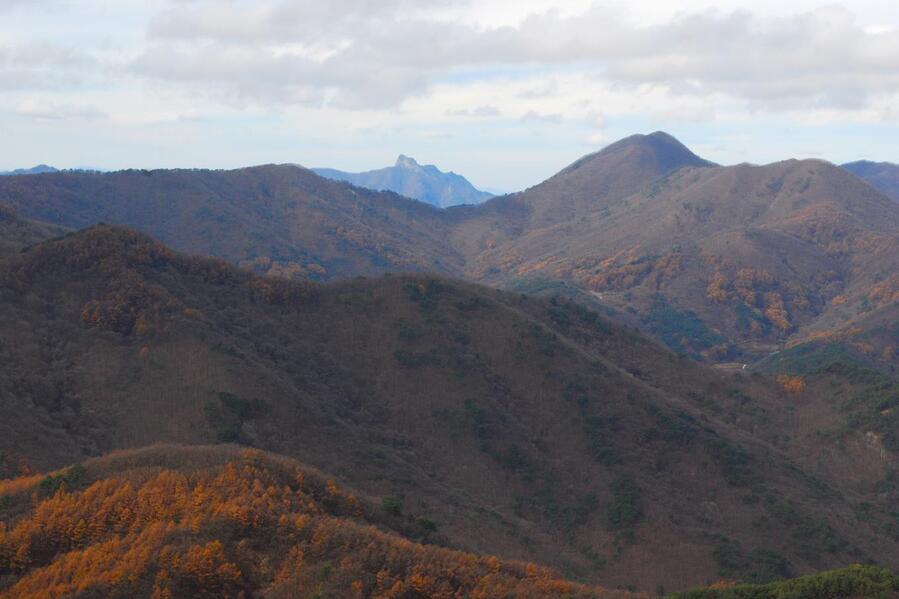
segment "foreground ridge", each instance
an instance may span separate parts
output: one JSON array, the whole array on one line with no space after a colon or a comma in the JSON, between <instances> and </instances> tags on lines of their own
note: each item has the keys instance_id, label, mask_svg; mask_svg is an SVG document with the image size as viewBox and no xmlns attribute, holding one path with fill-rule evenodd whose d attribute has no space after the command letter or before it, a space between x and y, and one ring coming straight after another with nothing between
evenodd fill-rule
<instances>
[{"instance_id":1,"label":"foreground ridge","mask_svg":"<svg viewBox=\"0 0 899 599\"><path fill-rule=\"evenodd\" d=\"M826 413L831 376L775 364L772 374L726 375L679 357L633 330L564 298L539 299L430 275L398 275L322 284L256 276L219 260L183 255L140 233L117 227L99 226L9 253L0 265L0 331L15 342L0 346L8 376L0 379L0 478L31 470L46 471L116 449L141 447L160 441L195 444L235 442L292 457L338 475L367 494L396 498L395 506L414 506L436 524L446 544L472 552L547 564L572 577L610 586L638 584L642 591L686 589L719 578L761 582L877 559L894 568L899 554L892 530L892 496L879 491L891 475L868 440L883 432L883 448L893 449L891 418L869 399L853 409L853 428L845 428L847 413ZM844 392L868 396L861 381ZM845 441L845 451L832 451L834 438Z\"/></svg>"},{"instance_id":2,"label":"foreground ridge","mask_svg":"<svg viewBox=\"0 0 899 599\"><path fill-rule=\"evenodd\" d=\"M264 593L266 597L546 597L597 598L627 595L565 581L549 569L426 545L409 539L426 537L432 528L426 519L402 515L386 498L379 507L370 499L353 494L317 472L285 458L232 446L204 447L156 446L91 460L48 475L0 482L3 520L9 524L0 524L0 574L4 575L3 597L50 598L69 596L140 597L246 597Z\"/></svg>"},{"instance_id":3,"label":"foreground ridge","mask_svg":"<svg viewBox=\"0 0 899 599\"><path fill-rule=\"evenodd\" d=\"M264 597L491 598L639 598L647 596L568 582L548 568L434 546L434 524L420 515L404 514L393 498L375 499L354 493L318 471L293 460L258 450L227 446L157 445L98 457L51 473L0 481L0 597L32 598L87 597L145 597L156 599L183 597ZM899 577L882 567L855 565L840 569L762 585L748 585L726 580L671 596L677 599L760 599L789 597L794 599L891 598L899 596Z\"/></svg>"}]
</instances>

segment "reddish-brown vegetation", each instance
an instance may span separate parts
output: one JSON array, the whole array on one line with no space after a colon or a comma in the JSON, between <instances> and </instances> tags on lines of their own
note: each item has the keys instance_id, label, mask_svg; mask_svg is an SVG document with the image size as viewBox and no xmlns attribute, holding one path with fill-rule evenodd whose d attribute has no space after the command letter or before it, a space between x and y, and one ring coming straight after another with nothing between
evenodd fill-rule
<instances>
[{"instance_id":1,"label":"reddish-brown vegetation","mask_svg":"<svg viewBox=\"0 0 899 599\"><path fill-rule=\"evenodd\" d=\"M372 192L329 181L299 167L271 165L231 171L126 171L115 173L60 173L0 179L0 197L28 216L78 228L102 221L137 227L182 250L215 255L260 274L297 278L325 279L402 270L426 270L467 276L497 285L517 286L541 279L562 280L587 291L603 293L602 301L650 320L658 297L689 312L726 341L727 351L709 351L721 342L701 343L688 352L696 358L720 360L752 360L794 337L801 338L814 330L843 328L858 310L880 309L898 300L899 286L889 278L899 264L899 206L841 168L819 161L788 161L762 166L715 167L663 132L627 138L580 160L534 188L479 205L440 210L390 194ZM111 289L85 307L85 321L119 329L152 329L167 318L164 314L122 314L116 308L118 289Z\"/></svg>"},{"instance_id":2,"label":"reddish-brown vegetation","mask_svg":"<svg viewBox=\"0 0 899 599\"><path fill-rule=\"evenodd\" d=\"M142 235L114 227L100 226L11 255L2 270L0 330L16 343L0 345L8 376L0 380L0 449L5 475L16 475L16 460L24 454L45 470L72 459L161 440L196 443L235 441L293 456L340 474L366 492L405 497L406 506L424 506L442 541L473 551L540 561L597 582L683 588L717 575L713 554L721 534L748 549L775 547L796 571L846 563L854 545L871 554L894 556L892 540L876 533L880 523L847 526L847 503L838 495L810 498L806 477L818 474L818 464L805 464L783 477L773 469L785 459L803 459L807 447L780 448L793 424L782 412L784 392L764 376L725 377L676 356L637 333L561 297L543 300L430 276L395 276L322 285L255 276L223 262L178 254ZM743 501L747 486L757 481L796 505L795 511L833 527L835 553L809 549L769 516L770 503ZM661 328L696 318L660 300L655 312ZM717 357L729 351L721 338L695 327L712 340L706 352ZM715 493L717 508L740 516L721 520L709 516L708 493ZM674 329L671 336L682 340L695 331ZM616 495L613 482L633 481ZM679 566L685 558L696 564L688 572ZM762 530L745 523L772 522ZM653 504L641 509L641 493ZM838 477L826 482L842 489Z\"/></svg>"},{"instance_id":3,"label":"reddish-brown vegetation","mask_svg":"<svg viewBox=\"0 0 899 599\"><path fill-rule=\"evenodd\" d=\"M252 450L198 449L156 448L113 457L112 464L93 460L73 488L65 484L47 497L33 479L4 483L4 491L14 494L10 509L18 513L0 525L0 573L3 577L2 595L22 599L52 599L78 595L164 599L180 597L239 598L264 593L268 597L299 597L454 598L607 597L615 594L565 581L546 568L417 544L378 526L373 506L302 466ZM200 468L191 464L197 461L208 463Z\"/></svg>"},{"instance_id":4,"label":"reddish-brown vegetation","mask_svg":"<svg viewBox=\"0 0 899 599\"><path fill-rule=\"evenodd\" d=\"M806 384L803 378L798 376L793 376L785 374L780 374L776 379L778 384L786 391L793 394L800 394L805 390Z\"/></svg>"}]
</instances>

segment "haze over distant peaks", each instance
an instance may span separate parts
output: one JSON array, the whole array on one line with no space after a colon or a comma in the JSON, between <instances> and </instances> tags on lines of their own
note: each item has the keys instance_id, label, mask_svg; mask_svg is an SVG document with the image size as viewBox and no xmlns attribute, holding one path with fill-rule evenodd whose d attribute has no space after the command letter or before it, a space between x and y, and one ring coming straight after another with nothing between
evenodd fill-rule
<instances>
[{"instance_id":1,"label":"haze over distant peaks","mask_svg":"<svg viewBox=\"0 0 899 599\"><path fill-rule=\"evenodd\" d=\"M433 165L421 165L414 158L401 154L397 159L394 166L360 173L352 173L326 168L312 169L315 173L331 179L348 182L358 186L378 191L383 190L392 191L442 208L463 204L477 204L490 198L494 194L476 189L467 179L453 172L443 172Z\"/></svg>"},{"instance_id":2,"label":"haze over distant peaks","mask_svg":"<svg viewBox=\"0 0 899 599\"><path fill-rule=\"evenodd\" d=\"M843 164L842 167L868 183L895 201L899 202L899 164L887 162L875 162L862 160L859 161Z\"/></svg>"},{"instance_id":3,"label":"haze over distant peaks","mask_svg":"<svg viewBox=\"0 0 899 599\"><path fill-rule=\"evenodd\" d=\"M15 175L27 175L58 172L59 169L45 164L40 164L30 168L24 168L7 171L0 171L0 176Z\"/></svg>"}]
</instances>

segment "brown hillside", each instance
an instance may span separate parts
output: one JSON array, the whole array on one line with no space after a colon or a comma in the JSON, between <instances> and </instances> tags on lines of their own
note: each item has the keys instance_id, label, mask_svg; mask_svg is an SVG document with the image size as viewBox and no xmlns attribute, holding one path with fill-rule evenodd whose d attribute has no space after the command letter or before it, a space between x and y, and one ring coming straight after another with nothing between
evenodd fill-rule
<instances>
[{"instance_id":1,"label":"brown hillside","mask_svg":"<svg viewBox=\"0 0 899 599\"><path fill-rule=\"evenodd\" d=\"M664 132L630 137L581 159L536 187L480 204L441 211L392 194L371 192L320 178L308 170L289 165L227 170L127 171L109 174L68 172L0 178L0 203L8 203L25 216L76 228L106 221L138 228L181 250L220 257L259 273L322 280L395 271L433 271L512 289L532 289L553 280L590 294L595 302L612 306L677 351L712 362L750 362L817 331L842 329L860 312L895 295L890 279L899 261L899 206L845 170L820 161L789 161L763 166L719 167L704 161Z\"/></svg>"},{"instance_id":2,"label":"brown hillside","mask_svg":"<svg viewBox=\"0 0 899 599\"><path fill-rule=\"evenodd\" d=\"M102 222L125 225L147 232L179 250L220 257L258 272L315 279L390 271L424 270L458 272L461 259L445 244L440 211L425 204L389 193L374 192L322 178L301 167L290 165L269 165L228 171L188 170L121 171L112 173L64 172L0 179L0 203L16 208L25 216L77 229Z\"/></svg>"},{"instance_id":3,"label":"brown hillside","mask_svg":"<svg viewBox=\"0 0 899 599\"><path fill-rule=\"evenodd\" d=\"M6 206L0 205L0 259L14 251L62 234L66 231L64 228L23 218L14 210Z\"/></svg>"},{"instance_id":4,"label":"brown hillside","mask_svg":"<svg viewBox=\"0 0 899 599\"><path fill-rule=\"evenodd\" d=\"M483 248L468 264L469 275L499 285L519 285L529 279L560 279L595 293L602 301L623 309L636 310L646 327L677 349L714 360L750 359L804 333L822 320L829 329L845 325L847 310L856 310L895 271L899 256L899 207L842 169L820 161L789 161L761 167L682 168L647 188L610 203L599 201L594 209L582 209L563 222L522 231L514 237ZM565 206L565 196L537 194L536 189L524 192L518 201ZM695 314L696 326L689 330L673 316L688 311ZM491 235L471 225L472 235ZM878 294L888 302L889 289Z\"/></svg>"},{"instance_id":5,"label":"brown hillside","mask_svg":"<svg viewBox=\"0 0 899 599\"><path fill-rule=\"evenodd\" d=\"M90 460L47 476L0 482L0 597L23 599L52 599L66 597L143 597L155 599L190 597L235 598L253 596L277 598L321 597L432 598L595 598L627 596L568 582L546 568L419 544L405 536L422 525L394 511L389 502L377 503L346 490L300 463L255 451L226 446L189 448L158 446Z\"/></svg>"},{"instance_id":6,"label":"brown hillside","mask_svg":"<svg viewBox=\"0 0 899 599\"><path fill-rule=\"evenodd\" d=\"M651 186L666 175L684 167L705 167L714 165L698 157L671 136L661 132L648 135L634 135L611 145L600 151L583 157L549 179L523 192L493 199L478 206L457 208L449 211L449 215L458 223L453 229L453 243L462 250L469 259L475 261L475 275L491 274L478 269L478 256L504 244L518 239L538 241L538 236L553 230L553 225L561 228L555 232L566 232L571 223L583 220L585 216L602 211L618 201ZM528 251L543 252L545 248L535 246ZM473 264L468 264L468 270L472 271ZM503 264L496 273L501 275Z\"/></svg>"},{"instance_id":7,"label":"brown hillside","mask_svg":"<svg viewBox=\"0 0 899 599\"><path fill-rule=\"evenodd\" d=\"M727 377L680 358L636 333L565 300L545 301L430 276L392 276L322 285L259 277L219 261L183 256L138 233L101 225L15 254L3 269L0 302L0 355L7 367L0 383L0 452L8 476L31 465L44 470L88 456L159 441L198 443L236 441L292 456L331 472L367 493L391 497L392 509L428 518L446 543L463 549L550 564L572 575L614 586L684 588L723 576L756 581L874 558L893 567L899 562L899 544L882 530L888 502L805 457L816 438L788 439L796 396L763 376ZM866 462L868 455L838 452L847 465Z\"/></svg>"}]
</instances>

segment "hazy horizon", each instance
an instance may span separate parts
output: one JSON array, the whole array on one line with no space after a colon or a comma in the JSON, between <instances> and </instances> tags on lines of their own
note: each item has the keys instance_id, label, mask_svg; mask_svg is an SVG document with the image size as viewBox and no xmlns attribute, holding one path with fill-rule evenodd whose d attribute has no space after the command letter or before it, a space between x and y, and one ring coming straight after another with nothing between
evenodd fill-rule
<instances>
[{"instance_id":1,"label":"hazy horizon","mask_svg":"<svg viewBox=\"0 0 899 599\"><path fill-rule=\"evenodd\" d=\"M267 163L291 163L356 172L389 166L400 153L463 175L481 189L512 191L533 185L583 155L631 134L664 129L706 159L725 164L773 162L788 158L820 158L839 163L862 159L899 162L899 6L889 2L719 2L641 3L640 7L584 1L470 2L456 0L310 3L280 0L212 2L208 0L106 3L72 0L0 1L0 124L8 141L0 152L0 171L46 163L61 168L232 168Z\"/></svg>"},{"instance_id":2,"label":"hazy horizon","mask_svg":"<svg viewBox=\"0 0 899 599\"><path fill-rule=\"evenodd\" d=\"M112 169L94 165L81 165L62 167L56 165L43 163L9 168L0 168L0 173L29 169L42 166L48 166L62 170L112 172L134 169L139 170L152 170L156 168L168 169L231 170L235 169L259 167L265 164L291 164L312 170L328 169L343 172L355 172L362 173L383 169L394 165L395 160L384 164L370 166L354 171L336 168L329 165L311 165L296 163L284 162L249 164L226 167L180 165L168 167L147 167L136 165ZM478 189L497 195L503 195L522 191L531 185L513 189L475 185ZM466 174L441 168L441 165L419 160L414 156L406 156L415 160L422 166L434 166L446 173L452 172L467 178ZM823 157L809 156L801 159L823 160L836 164L848 164L835 162ZM571 163L567 163L558 166L549 176L561 171ZM595 151L599 151L620 140L612 140ZM849 163L862 161L875 162L891 162L889 161L871 161L865 157L856 161L848 161ZM749 160L743 162L755 165L763 165L763 163L755 162ZM788 160L796 157L785 157L780 160ZM723 166L733 166L728 164L718 162ZM652 132L641 133L648 134ZM596 152L592 151L587 154Z\"/></svg>"}]
</instances>

